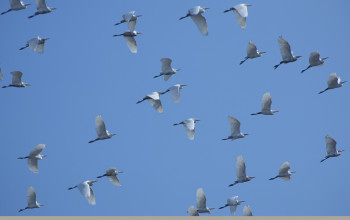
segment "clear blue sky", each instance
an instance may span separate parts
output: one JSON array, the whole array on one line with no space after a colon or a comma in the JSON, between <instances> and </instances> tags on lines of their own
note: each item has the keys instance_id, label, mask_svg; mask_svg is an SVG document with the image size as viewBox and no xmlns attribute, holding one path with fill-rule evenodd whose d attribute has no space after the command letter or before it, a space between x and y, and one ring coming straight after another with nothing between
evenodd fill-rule
<instances>
[{"instance_id":1,"label":"clear blue sky","mask_svg":"<svg viewBox=\"0 0 350 220\"><path fill-rule=\"evenodd\" d=\"M1 186L2 200L0 215L106 215L110 216L147 215L185 216L188 207L195 204L196 189L203 187L209 207L217 208L224 204L227 198L236 195L250 206L254 215L303 215L350 215L348 204L350 179L348 172L350 153L349 127L350 123L349 85L318 95L318 92L326 88L329 74L335 72L344 80L350 80L348 60L349 20L349 1L278 1L246 1L250 6L246 30L240 30L232 12L223 14L224 10L243 2L237 1L194 1L141 1L47 1L47 5L58 9L51 13L28 19L35 11L34 0L26 0L33 5L24 10L0 16L1 36L0 65L5 76L0 86L11 83L10 72L16 70L23 71L23 81L33 85L23 89L13 88L1 89L1 119L0 128L2 151L0 163L2 180ZM70 191L66 189L88 179L93 180L111 166L125 172L119 176L122 187L116 187L104 178L93 185L97 206L90 206L78 190ZM136 30L145 34L137 36L138 54L131 54L123 38L111 37L127 30L127 25L114 26L124 13L134 10L143 15L138 21ZM163 91L177 83L188 84L183 90L179 104L174 104L168 93L161 97L165 113L159 114L146 102L136 105L137 101L153 91ZM208 19L209 36L202 36L191 19L177 20L195 5L211 8L203 15ZM28 170L26 161L15 159L28 153L39 143L47 144L43 153L49 156L39 162L39 173L35 174ZM295 55L303 56L299 61L274 68L281 60L277 39L281 35L289 42ZM235 161L238 155L243 155L247 168L247 175L257 177L250 182L228 187L236 178ZM88 144L89 140L96 138L94 119L101 114L109 131L118 134L111 139ZM173 58L173 67L182 69L166 82L161 78L153 79L160 71L160 60L164 57ZM338 148L347 150L340 156L320 163L326 152L324 136L328 134L338 142ZM243 139L232 141L221 141L230 134L228 114L241 120L241 131L250 135ZM19 51L26 41L38 36L52 38L46 42L45 54L41 55L28 50ZM281 111L272 116L250 116L259 110L264 92L271 92L272 108ZM38 202L45 204L42 208L17 213L18 209L26 207L26 193L30 185L35 187ZM199 119L194 141L188 140L184 128L171 125L191 117ZM318 49L322 57L329 57L324 66L311 68L303 74L299 72L307 66L309 54ZM290 182L267 179L276 175L280 166L288 160L294 173ZM262 57L239 64L246 54L246 45L252 39L260 51L268 51ZM215 210L212 215L229 215L229 209ZM10 8L6 0L0 2L1 12ZM242 215L243 204L237 210L236 215Z\"/></svg>"}]
</instances>

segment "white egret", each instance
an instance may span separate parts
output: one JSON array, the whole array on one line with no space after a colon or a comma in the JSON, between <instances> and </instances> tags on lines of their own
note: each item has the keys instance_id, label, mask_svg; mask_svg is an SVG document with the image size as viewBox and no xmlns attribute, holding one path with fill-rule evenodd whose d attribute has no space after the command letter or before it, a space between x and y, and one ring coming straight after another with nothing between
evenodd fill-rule
<instances>
[{"instance_id":1,"label":"white egret","mask_svg":"<svg viewBox=\"0 0 350 220\"><path fill-rule=\"evenodd\" d=\"M289 162L284 162L281 166L279 170L278 176L277 174L275 177L269 179L269 180L273 180L279 177L283 180L285 181L289 181L290 180L290 176L293 175L291 174L296 172L294 171L290 171L290 166Z\"/></svg>"},{"instance_id":2,"label":"white egret","mask_svg":"<svg viewBox=\"0 0 350 220\"><path fill-rule=\"evenodd\" d=\"M320 94L330 89L333 89L338 88L344 86L342 85L348 81L341 81L340 77L337 76L336 73L332 73L332 75L331 73L327 81L327 83L328 87L324 90L318 93Z\"/></svg>"},{"instance_id":3,"label":"white egret","mask_svg":"<svg viewBox=\"0 0 350 220\"><path fill-rule=\"evenodd\" d=\"M228 206L230 207L230 211L231 215L234 215L238 205L239 205L243 202L246 202L242 200L238 200L238 196L234 196L232 197L227 199L227 203L223 206L218 209L222 209Z\"/></svg>"},{"instance_id":4,"label":"white egret","mask_svg":"<svg viewBox=\"0 0 350 220\"><path fill-rule=\"evenodd\" d=\"M10 9L7 11L1 13L1 15L5 14L11 11L18 11L24 9L28 8L26 7L32 4L26 4L19 0L9 0L10 5Z\"/></svg>"},{"instance_id":5,"label":"white egret","mask_svg":"<svg viewBox=\"0 0 350 220\"><path fill-rule=\"evenodd\" d=\"M180 18L179 20L181 20L187 17L191 17L191 18L196 25L198 29L201 33L203 35L208 35L208 28L207 23L205 17L201 14L203 13L210 8L203 8L199 6L196 6L188 10L188 12L186 16Z\"/></svg>"},{"instance_id":6,"label":"white egret","mask_svg":"<svg viewBox=\"0 0 350 220\"><path fill-rule=\"evenodd\" d=\"M30 84L22 82L22 77L23 73L19 71L13 71L12 73L11 71L12 77L12 83L7 86L3 86L2 88L13 87L24 88L22 87L30 86Z\"/></svg>"},{"instance_id":7,"label":"white egret","mask_svg":"<svg viewBox=\"0 0 350 220\"><path fill-rule=\"evenodd\" d=\"M283 61L282 61L278 64L274 66L274 70L275 69L280 65L284 63L284 64L297 61L297 59L301 57L302 56L295 56L293 55L293 51L291 51L291 48L288 42L281 36L278 38L278 42L280 49L280 51L282 58Z\"/></svg>"},{"instance_id":8,"label":"white egret","mask_svg":"<svg viewBox=\"0 0 350 220\"><path fill-rule=\"evenodd\" d=\"M231 116L228 116L229 124L230 122L231 131L231 135L224 139L221 140L227 140L231 139L231 141L235 140L236 139L243 138L247 135L249 135L250 134L242 133L240 131L240 122L235 118Z\"/></svg>"},{"instance_id":9,"label":"white egret","mask_svg":"<svg viewBox=\"0 0 350 220\"><path fill-rule=\"evenodd\" d=\"M124 38L130 51L133 53L137 53L137 46L136 41L134 37L135 37L139 34L143 34L142 33L135 31L127 31L122 34L114 35L112 36L124 36Z\"/></svg>"},{"instance_id":10,"label":"white egret","mask_svg":"<svg viewBox=\"0 0 350 220\"><path fill-rule=\"evenodd\" d=\"M247 206L244 206L243 211L243 216L253 216L250 208L248 204Z\"/></svg>"},{"instance_id":11,"label":"white egret","mask_svg":"<svg viewBox=\"0 0 350 220\"><path fill-rule=\"evenodd\" d=\"M46 5L46 0L35 0L37 8L37 12L35 12L35 14L28 17L29 19L41 14L45 14L49 13L57 8L49 7Z\"/></svg>"},{"instance_id":12,"label":"white egret","mask_svg":"<svg viewBox=\"0 0 350 220\"><path fill-rule=\"evenodd\" d=\"M181 89L185 86L186 86L188 85L181 84L177 84L175 85L170 87L168 90L170 93L171 97L175 104L177 104L180 100L180 93Z\"/></svg>"},{"instance_id":13,"label":"white egret","mask_svg":"<svg viewBox=\"0 0 350 220\"><path fill-rule=\"evenodd\" d=\"M105 176L107 176L107 177L111 183L112 181L112 183L117 186L121 186L121 185L118 178L117 179L117 175L120 173L124 173L121 171L119 171L115 168L110 168L108 169L107 169L105 174L97 177L97 178L101 178Z\"/></svg>"},{"instance_id":14,"label":"white egret","mask_svg":"<svg viewBox=\"0 0 350 220\"><path fill-rule=\"evenodd\" d=\"M189 216L199 216L199 214L196 208L195 208L193 205L189 207L187 212Z\"/></svg>"},{"instance_id":15,"label":"white egret","mask_svg":"<svg viewBox=\"0 0 350 220\"><path fill-rule=\"evenodd\" d=\"M261 57L263 53L267 53L265 52L260 52L258 51L256 46L252 40L250 41L249 42L247 46L247 55L244 60L240 62L240 65L244 63L247 59L251 59L259 57Z\"/></svg>"},{"instance_id":16,"label":"white egret","mask_svg":"<svg viewBox=\"0 0 350 220\"><path fill-rule=\"evenodd\" d=\"M190 118L186 120L176 124L173 124L174 126L182 124L185 127L187 135L190 140L194 140L195 130L195 123L200 120L192 118Z\"/></svg>"},{"instance_id":17,"label":"white egret","mask_svg":"<svg viewBox=\"0 0 350 220\"><path fill-rule=\"evenodd\" d=\"M32 172L37 173L38 173L38 160L42 160L44 156L45 158L46 156L47 155L42 155L40 154L44 149L46 145L44 144L39 144L30 152L29 156L24 157L20 157L16 159L28 159L27 163L28 167Z\"/></svg>"},{"instance_id":18,"label":"white egret","mask_svg":"<svg viewBox=\"0 0 350 220\"><path fill-rule=\"evenodd\" d=\"M229 9L224 11L224 13L226 13L232 10L237 20L238 24L242 30L246 28L246 19L248 16L248 7L253 5L245 4L239 4Z\"/></svg>"},{"instance_id":19,"label":"white egret","mask_svg":"<svg viewBox=\"0 0 350 220\"><path fill-rule=\"evenodd\" d=\"M163 113L163 109L162 104L160 100L160 95L164 94L168 92L168 90L164 92L153 92L149 94L141 100L136 103L137 104L138 104L146 100L148 100L150 103L158 113Z\"/></svg>"},{"instance_id":20,"label":"white egret","mask_svg":"<svg viewBox=\"0 0 350 220\"><path fill-rule=\"evenodd\" d=\"M154 78L161 77L159 76L164 76L164 81L166 81L173 75L178 71L182 70L180 69L176 69L171 67L172 60L169 58L163 58L160 60L162 64L161 70L162 68L162 72L158 75L153 77Z\"/></svg>"},{"instance_id":21,"label":"white egret","mask_svg":"<svg viewBox=\"0 0 350 220\"><path fill-rule=\"evenodd\" d=\"M79 188L78 189L83 196L85 197L89 204L94 205L96 204L94 193L91 187L95 182L98 182L95 180L91 181L87 180L73 187L68 188L68 190L71 190L75 188Z\"/></svg>"},{"instance_id":22,"label":"white egret","mask_svg":"<svg viewBox=\"0 0 350 220\"><path fill-rule=\"evenodd\" d=\"M140 17L143 15L135 15L135 11L131 11L123 15L122 16L123 20L122 20L118 23L114 24L117 25L127 22L128 23L128 27L130 31L133 31L135 28L138 17Z\"/></svg>"},{"instance_id":23,"label":"white egret","mask_svg":"<svg viewBox=\"0 0 350 220\"><path fill-rule=\"evenodd\" d=\"M27 207L24 208L19 210L18 212L20 212L26 209L29 209L40 208L40 206L44 206L44 205L37 202L36 199L36 193L34 188L32 187L34 186L30 186L28 189L27 194L27 205L28 203Z\"/></svg>"},{"instance_id":24,"label":"white egret","mask_svg":"<svg viewBox=\"0 0 350 220\"><path fill-rule=\"evenodd\" d=\"M22 50L28 47L32 50L32 51L37 52L40 54L44 53L44 49L45 41L51 39L49 38L40 38L39 36L35 38L33 38L27 42L25 46L19 49L20 50Z\"/></svg>"},{"instance_id":25,"label":"white egret","mask_svg":"<svg viewBox=\"0 0 350 220\"><path fill-rule=\"evenodd\" d=\"M117 134L110 134L106 128L104 121L101 115L98 115L95 120L95 126L96 132L98 137L95 139L88 142L88 143L92 143L99 140L109 139L113 136Z\"/></svg>"},{"instance_id":26,"label":"white egret","mask_svg":"<svg viewBox=\"0 0 350 220\"><path fill-rule=\"evenodd\" d=\"M202 188L199 188L196 193L196 200L197 212L200 213L204 213L211 214L210 211L211 210L215 208L208 208L206 205L206 197Z\"/></svg>"},{"instance_id":27,"label":"white egret","mask_svg":"<svg viewBox=\"0 0 350 220\"><path fill-rule=\"evenodd\" d=\"M311 53L309 57L309 66L305 69L300 72L302 73L304 72L311 67L318 66L320 66L324 64L324 60L328 59L328 57L322 58L320 60L320 55L318 51L315 51Z\"/></svg>"},{"instance_id":28,"label":"white egret","mask_svg":"<svg viewBox=\"0 0 350 220\"><path fill-rule=\"evenodd\" d=\"M250 115L264 114L262 115L272 115L277 112L280 112L276 110L271 110L271 104L272 104L270 92L269 94L268 92L264 94L262 100L261 108L261 112L255 113Z\"/></svg>"},{"instance_id":29,"label":"white egret","mask_svg":"<svg viewBox=\"0 0 350 220\"><path fill-rule=\"evenodd\" d=\"M237 179L234 183L229 185L229 187L232 186L236 185L238 183L243 183L249 181L256 177L252 177L246 176L246 168L245 163L243 159L242 155L239 155L236 160L236 171Z\"/></svg>"},{"instance_id":30,"label":"white egret","mask_svg":"<svg viewBox=\"0 0 350 220\"><path fill-rule=\"evenodd\" d=\"M322 162L331 157L337 157L341 155L341 152L345 151L343 150L336 150L336 144L337 144L335 140L329 136L328 135L325 137L326 145L326 150L327 154L324 159L323 159L319 162Z\"/></svg>"}]
</instances>

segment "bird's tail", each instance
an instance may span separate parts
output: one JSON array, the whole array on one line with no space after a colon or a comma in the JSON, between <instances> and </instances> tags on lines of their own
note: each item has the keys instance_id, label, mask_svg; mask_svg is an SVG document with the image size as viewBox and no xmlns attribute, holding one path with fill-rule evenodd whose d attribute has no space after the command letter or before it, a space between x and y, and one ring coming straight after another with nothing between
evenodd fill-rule
<instances>
[{"instance_id":1,"label":"bird's tail","mask_svg":"<svg viewBox=\"0 0 350 220\"><path fill-rule=\"evenodd\" d=\"M20 48L19 50L22 50L30 46L28 45L30 44L26 44L25 46Z\"/></svg>"},{"instance_id":2,"label":"bird's tail","mask_svg":"<svg viewBox=\"0 0 350 220\"><path fill-rule=\"evenodd\" d=\"M240 62L240 65L244 63L248 58L247 56L243 61Z\"/></svg>"},{"instance_id":3,"label":"bird's tail","mask_svg":"<svg viewBox=\"0 0 350 220\"><path fill-rule=\"evenodd\" d=\"M318 93L319 94L320 94L328 90L328 88L326 88L326 89Z\"/></svg>"},{"instance_id":4,"label":"bird's tail","mask_svg":"<svg viewBox=\"0 0 350 220\"><path fill-rule=\"evenodd\" d=\"M273 180L277 178L277 175L276 177L270 178L269 179L269 180Z\"/></svg>"}]
</instances>

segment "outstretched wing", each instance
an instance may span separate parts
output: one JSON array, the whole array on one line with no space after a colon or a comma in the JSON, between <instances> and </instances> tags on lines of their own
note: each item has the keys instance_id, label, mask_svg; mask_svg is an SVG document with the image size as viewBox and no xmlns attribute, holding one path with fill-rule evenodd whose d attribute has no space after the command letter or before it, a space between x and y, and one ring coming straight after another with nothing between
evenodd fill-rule
<instances>
[{"instance_id":1,"label":"outstretched wing","mask_svg":"<svg viewBox=\"0 0 350 220\"><path fill-rule=\"evenodd\" d=\"M206 20L204 16L201 15L203 14L196 14L198 15L194 15L190 16L191 18L194 22L201 33L203 35L208 35L208 28Z\"/></svg>"},{"instance_id":2,"label":"outstretched wing","mask_svg":"<svg viewBox=\"0 0 350 220\"><path fill-rule=\"evenodd\" d=\"M320 55L318 51L315 51L311 53L309 57L309 64L311 65L315 65L319 63L319 61Z\"/></svg>"},{"instance_id":3,"label":"outstretched wing","mask_svg":"<svg viewBox=\"0 0 350 220\"><path fill-rule=\"evenodd\" d=\"M34 188L32 187L34 186L30 186L28 189L27 194L27 200L28 206L31 206L36 204L36 193Z\"/></svg>"},{"instance_id":4,"label":"outstretched wing","mask_svg":"<svg viewBox=\"0 0 350 220\"><path fill-rule=\"evenodd\" d=\"M239 155L236 160L236 171L237 179L245 179L246 177L246 168L245 163L242 156L240 155Z\"/></svg>"},{"instance_id":5,"label":"outstretched wing","mask_svg":"<svg viewBox=\"0 0 350 220\"><path fill-rule=\"evenodd\" d=\"M119 181L119 180L116 175L111 175L113 176L107 176L107 177L111 183L112 182L114 185L118 186L121 186L120 182Z\"/></svg>"},{"instance_id":6,"label":"outstretched wing","mask_svg":"<svg viewBox=\"0 0 350 220\"><path fill-rule=\"evenodd\" d=\"M256 57L258 54L257 48L253 41L250 41L247 46L247 57L252 58Z\"/></svg>"},{"instance_id":7,"label":"outstretched wing","mask_svg":"<svg viewBox=\"0 0 350 220\"><path fill-rule=\"evenodd\" d=\"M250 209L249 205L245 206L244 205L243 212L243 216L252 216L252 213Z\"/></svg>"},{"instance_id":8,"label":"outstretched wing","mask_svg":"<svg viewBox=\"0 0 350 220\"><path fill-rule=\"evenodd\" d=\"M19 71L13 71L12 73L11 71L12 77L12 84L15 85L20 85L22 82L21 78L22 78L23 73Z\"/></svg>"},{"instance_id":9,"label":"outstretched wing","mask_svg":"<svg viewBox=\"0 0 350 220\"><path fill-rule=\"evenodd\" d=\"M99 138L108 136L106 131L106 127L101 115L98 115L95 120L95 126L96 132Z\"/></svg>"},{"instance_id":10,"label":"outstretched wing","mask_svg":"<svg viewBox=\"0 0 350 220\"><path fill-rule=\"evenodd\" d=\"M233 136L239 134L240 134L240 122L235 118L231 116L228 116L229 124L230 122L231 131L231 135Z\"/></svg>"},{"instance_id":11,"label":"outstretched wing","mask_svg":"<svg viewBox=\"0 0 350 220\"><path fill-rule=\"evenodd\" d=\"M41 153L39 152L42 152L46 145L44 144L40 144L38 145L34 148L33 149L30 153L30 156L35 156L39 154Z\"/></svg>"},{"instance_id":12,"label":"outstretched wing","mask_svg":"<svg viewBox=\"0 0 350 220\"><path fill-rule=\"evenodd\" d=\"M272 103L270 93L266 93L263 95L261 107L261 112L269 112L271 109L271 105Z\"/></svg>"},{"instance_id":13,"label":"outstretched wing","mask_svg":"<svg viewBox=\"0 0 350 220\"><path fill-rule=\"evenodd\" d=\"M38 173L38 159L34 158L28 158L27 164L29 169L33 172L36 173Z\"/></svg>"},{"instance_id":14,"label":"outstretched wing","mask_svg":"<svg viewBox=\"0 0 350 220\"><path fill-rule=\"evenodd\" d=\"M171 87L170 86L169 91L173 101L177 104L180 100L180 87L179 85L175 85Z\"/></svg>"},{"instance_id":15,"label":"outstretched wing","mask_svg":"<svg viewBox=\"0 0 350 220\"><path fill-rule=\"evenodd\" d=\"M128 36L124 36L124 38L130 51L133 53L137 53L137 48L136 39L135 41L134 37Z\"/></svg>"},{"instance_id":16,"label":"outstretched wing","mask_svg":"<svg viewBox=\"0 0 350 220\"><path fill-rule=\"evenodd\" d=\"M284 162L281 166L279 170L279 175L282 176L288 174L288 170L290 169L290 166L289 162Z\"/></svg>"},{"instance_id":17,"label":"outstretched wing","mask_svg":"<svg viewBox=\"0 0 350 220\"><path fill-rule=\"evenodd\" d=\"M202 188L200 188L197 190L196 197L196 203L197 209L206 209L206 197Z\"/></svg>"},{"instance_id":18,"label":"outstretched wing","mask_svg":"<svg viewBox=\"0 0 350 220\"><path fill-rule=\"evenodd\" d=\"M47 7L46 2L46 0L35 0L37 8L38 11L44 9L48 8Z\"/></svg>"},{"instance_id":19,"label":"outstretched wing","mask_svg":"<svg viewBox=\"0 0 350 220\"><path fill-rule=\"evenodd\" d=\"M336 141L334 139L327 135L325 138L326 142L326 147L327 155L332 155L336 153Z\"/></svg>"},{"instance_id":20,"label":"outstretched wing","mask_svg":"<svg viewBox=\"0 0 350 220\"><path fill-rule=\"evenodd\" d=\"M328 87L328 88L332 88L336 87L339 83L340 80L339 79L336 74L337 73L334 73L330 74L330 75L327 81Z\"/></svg>"},{"instance_id":21,"label":"outstretched wing","mask_svg":"<svg viewBox=\"0 0 350 220\"><path fill-rule=\"evenodd\" d=\"M194 206L190 206L188 209L188 211L187 211L189 216L199 216L199 214L197 210L196 210Z\"/></svg>"},{"instance_id":22,"label":"outstretched wing","mask_svg":"<svg viewBox=\"0 0 350 220\"><path fill-rule=\"evenodd\" d=\"M194 139L195 131L195 123L193 119L188 119L184 121L184 124L183 124L186 130L187 135L190 140L193 140Z\"/></svg>"},{"instance_id":23,"label":"outstretched wing","mask_svg":"<svg viewBox=\"0 0 350 220\"><path fill-rule=\"evenodd\" d=\"M162 62L162 66L161 69L163 73L171 72L172 70L171 66L172 60L169 58L162 58L160 61Z\"/></svg>"},{"instance_id":24,"label":"outstretched wing","mask_svg":"<svg viewBox=\"0 0 350 220\"><path fill-rule=\"evenodd\" d=\"M283 61L289 61L293 60L293 55L289 44L281 35L278 39L278 43L280 48L280 51Z\"/></svg>"}]
</instances>

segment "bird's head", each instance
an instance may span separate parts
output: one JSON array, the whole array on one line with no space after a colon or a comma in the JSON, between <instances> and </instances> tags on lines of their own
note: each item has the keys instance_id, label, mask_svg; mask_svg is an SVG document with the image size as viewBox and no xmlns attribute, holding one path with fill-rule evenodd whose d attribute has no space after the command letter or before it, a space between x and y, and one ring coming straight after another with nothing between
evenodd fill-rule
<instances>
[{"instance_id":1,"label":"bird's head","mask_svg":"<svg viewBox=\"0 0 350 220\"><path fill-rule=\"evenodd\" d=\"M109 134L108 132L108 136L111 137L117 135L115 134Z\"/></svg>"},{"instance_id":2,"label":"bird's head","mask_svg":"<svg viewBox=\"0 0 350 220\"><path fill-rule=\"evenodd\" d=\"M175 69L175 72L182 70L180 69Z\"/></svg>"},{"instance_id":3,"label":"bird's head","mask_svg":"<svg viewBox=\"0 0 350 220\"><path fill-rule=\"evenodd\" d=\"M121 173L125 173L122 171L116 171L117 174Z\"/></svg>"},{"instance_id":4,"label":"bird's head","mask_svg":"<svg viewBox=\"0 0 350 220\"><path fill-rule=\"evenodd\" d=\"M52 10L50 11L58 9L56 8L52 7L48 9Z\"/></svg>"},{"instance_id":5,"label":"bird's head","mask_svg":"<svg viewBox=\"0 0 350 220\"><path fill-rule=\"evenodd\" d=\"M137 32L135 31L136 34L142 34L144 33Z\"/></svg>"},{"instance_id":6,"label":"bird's head","mask_svg":"<svg viewBox=\"0 0 350 220\"><path fill-rule=\"evenodd\" d=\"M201 120L195 119L194 118L194 122L200 121Z\"/></svg>"},{"instance_id":7,"label":"bird's head","mask_svg":"<svg viewBox=\"0 0 350 220\"><path fill-rule=\"evenodd\" d=\"M43 157L47 157L47 155L40 155Z\"/></svg>"},{"instance_id":8,"label":"bird's head","mask_svg":"<svg viewBox=\"0 0 350 220\"><path fill-rule=\"evenodd\" d=\"M137 18L143 16L141 15L136 15Z\"/></svg>"},{"instance_id":9,"label":"bird's head","mask_svg":"<svg viewBox=\"0 0 350 220\"><path fill-rule=\"evenodd\" d=\"M25 7L32 5L30 4L24 4Z\"/></svg>"},{"instance_id":10,"label":"bird's head","mask_svg":"<svg viewBox=\"0 0 350 220\"><path fill-rule=\"evenodd\" d=\"M26 86L31 86L31 84L25 83L23 84Z\"/></svg>"},{"instance_id":11,"label":"bird's head","mask_svg":"<svg viewBox=\"0 0 350 220\"><path fill-rule=\"evenodd\" d=\"M46 206L43 204L38 203L39 207L42 206Z\"/></svg>"},{"instance_id":12,"label":"bird's head","mask_svg":"<svg viewBox=\"0 0 350 220\"><path fill-rule=\"evenodd\" d=\"M303 57L301 56L294 56L296 60L297 59Z\"/></svg>"},{"instance_id":13,"label":"bird's head","mask_svg":"<svg viewBox=\"0 0 350 220\"><path fill-rule=\"evenodd\" d=\"M254 178L256 177L247 177L248 181L249 181Z\"/></svg>"},{"instance_id":14,"label":"bird's head","mask_svg":"<svg viewBox=\"0 0 350 220\"><path fill-rule=\"evenodd\" d=\"M250 134L244 133L243 132L243 136L249 135Z\"/></svg>"},{"instance_id":15,"label":"bird's head","mask_svg":"<svg viewBox=\"0 0 350 220\"><path fill-rule=\"evenodd\" d=\"M296 171L288 171L292 174L293 173L296 173Z\"/></svg>"},{"instance_id":16,"label":"bird's head","mask_svg":"<svg viewBox=\"0 0 350 220\"><path fill-rule=\"evenodd\" d=\"M259 55L266 53L265 51L262 51L258 53L261 54Z\"/></svg>"},{"instance_id":17,"label":"bird's head","mask_svg":"<svg viewBox=\"0 0 350 220\"><path fill-rule=\"evenodd\" d=\"M343 150L338 150L338 153L345 151L346 150L341 149Z\"/></svg>"},{"instance_id":18,"label":"bird's head","mask_svg":"<svg viewBox=\"0 0 350 220\"><path fill-rule=\"evenodd\" d=\"M280 112L278 110L271 110L272 113Z\"/></svg>"},{"instance_id":19,"label":"bird's head","mask_svg":"<svg viewBox=\"0 0 350 220\"><path fill-rule=\"evenodd\" d=\"M205 10L211 9L209 8L202 8Z\"/></svg>"},{"instance_id":20,"label":"bird's head","mask_svg":"<svg viewBox=\"0 0 350 220\"><path fill-rule=\"evenodd\" d=\"M51 39L49 38L42 38L44 39L41 39L45 41Z\"/></svg>"},{"instance_id":21,"label":"bird's head","mask_svg":"<svg viewBox=\"0 0 350 220\"><path fill-rule=\"evenodd\" d=\"M250 6L252 6L254 5L246 4L244 5L248 7Z\"/></svg>"}]
</instances>

